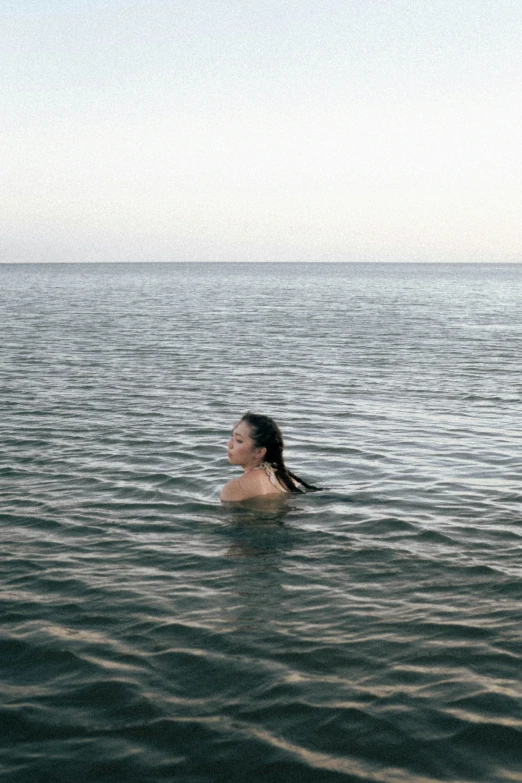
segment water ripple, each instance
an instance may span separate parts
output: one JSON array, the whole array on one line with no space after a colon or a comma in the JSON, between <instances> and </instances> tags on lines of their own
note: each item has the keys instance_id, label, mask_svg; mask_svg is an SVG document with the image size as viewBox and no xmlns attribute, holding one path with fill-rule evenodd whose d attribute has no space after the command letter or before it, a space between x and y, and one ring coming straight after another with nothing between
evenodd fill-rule
<instances>
[{"instance_id":1,"label":"water ripple","mask_svg":"<svg viewBox=\"0 0 522 783\"><path fill-rule=\"evenodd\" d=\"M511 783L522 780L522 665L521 467L521 267L281 265L20 266L3 266L0 291L3 331L0 391L3 401L0 530L4 569L0 584L2 685L0 761L6 783L169 781L367 781L387 783ZM272 413L283 424L290 466L325 489L319 493L229 508L219 505L219 488L233 474L223 450L231 425L247 407Z\"/></svg>"}]
</instances>

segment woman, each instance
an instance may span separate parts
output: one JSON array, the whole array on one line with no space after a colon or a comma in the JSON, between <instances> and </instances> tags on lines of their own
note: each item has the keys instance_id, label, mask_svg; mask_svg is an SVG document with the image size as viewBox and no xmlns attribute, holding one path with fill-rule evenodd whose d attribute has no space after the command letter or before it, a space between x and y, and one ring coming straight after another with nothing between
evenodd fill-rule
<instances>
[{"instance_id":1,"label":"woman","mask_svg":"<svg viewBox=\"0 0 522 783\"><path fill-rule=\"evenodd\" d=\"M221 495L221 501L240 501L262 496L301 492L318 489L296 476L287 469L283 460L283 440L281 432L274 420L267 416L247 412L235 426L227 446L229 463L243 467L243 475L228 482L223 489Z\"/></svg>"}]
</instances>

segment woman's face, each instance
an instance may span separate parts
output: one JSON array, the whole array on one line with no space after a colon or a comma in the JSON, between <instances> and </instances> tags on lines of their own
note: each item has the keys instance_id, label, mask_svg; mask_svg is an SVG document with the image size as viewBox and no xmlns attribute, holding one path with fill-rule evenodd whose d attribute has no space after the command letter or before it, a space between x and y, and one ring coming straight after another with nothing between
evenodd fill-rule
<instances>
[{"instance_id":1,"label":"woman's face","mask_svg":"<svg viewBox=\"0 0 522 783\"><path fill-rule=\"evenodd\" d=\"M246 469L260 464L267 449L256 447L250 433L250 428L248 424L242 420L233 429L231 438L228 442L227 447L229 462L234 465L238 465Z\"/></svg>"}]
</instances>

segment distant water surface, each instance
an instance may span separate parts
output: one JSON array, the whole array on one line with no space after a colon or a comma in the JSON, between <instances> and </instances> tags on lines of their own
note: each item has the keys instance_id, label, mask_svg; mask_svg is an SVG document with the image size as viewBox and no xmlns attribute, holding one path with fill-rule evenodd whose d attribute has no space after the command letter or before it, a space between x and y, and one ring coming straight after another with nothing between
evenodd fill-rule
<instances>
[{"instance_id":1,"label":"distant water surface","mask_svg":"<svg viewBox=\"0 0 522 783\"><path fill-rule=\"evenodd\" d=\"M309 782L435 783L441 781L513 783L522 779L522 265L248 264L52 265L0 265L0 428L1 632L0 776L5 783L186 783ZM224 482L238 473L227 464L225 444L234 421L247 409L273 414L284 430L288 465L325 490L275 503L221 506L218 495Z\"/></svg>"}]
</instances>

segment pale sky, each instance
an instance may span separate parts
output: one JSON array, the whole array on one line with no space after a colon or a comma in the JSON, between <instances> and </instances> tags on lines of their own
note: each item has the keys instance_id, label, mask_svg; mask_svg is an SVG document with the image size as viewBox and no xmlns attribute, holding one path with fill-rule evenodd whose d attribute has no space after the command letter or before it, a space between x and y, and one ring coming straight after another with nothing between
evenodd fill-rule
<instances>
[{"instance_id":1,"label":"pale sky","mask_svg":"<svg viewBox=\"0 0 522 783\"><path fill-rule=\"evenodd\" d=\"M0 262L85 261L522 261L522 1L516 0L102 0L0 0Z\"/></svg>"}]
</instances>

